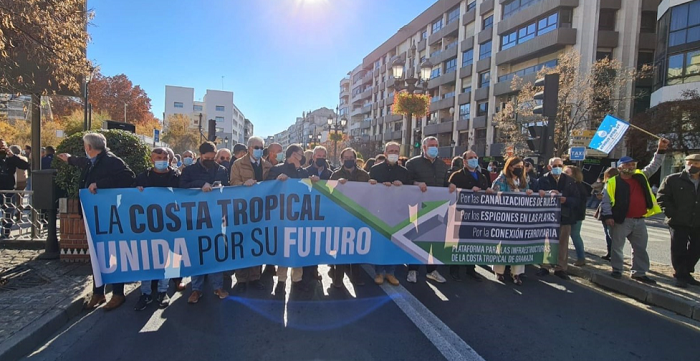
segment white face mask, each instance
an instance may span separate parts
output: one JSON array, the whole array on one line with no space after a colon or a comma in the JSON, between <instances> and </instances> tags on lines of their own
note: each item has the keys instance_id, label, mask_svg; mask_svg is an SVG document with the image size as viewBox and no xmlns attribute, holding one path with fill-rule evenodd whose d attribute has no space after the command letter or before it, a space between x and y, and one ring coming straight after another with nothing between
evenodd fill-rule
<instances>
[{"instance_id":1,"label":"white face mask","mask_svg":"<svg viewBox=\"0 0 700 361\"><path fill-rule=\"evenodd\" d=\"M387 158L388 162L392 164L396 164L397 163L399 159L399 155L397 154L390 154L386 156L388 157Z\"/></svg>"}]
</instances>

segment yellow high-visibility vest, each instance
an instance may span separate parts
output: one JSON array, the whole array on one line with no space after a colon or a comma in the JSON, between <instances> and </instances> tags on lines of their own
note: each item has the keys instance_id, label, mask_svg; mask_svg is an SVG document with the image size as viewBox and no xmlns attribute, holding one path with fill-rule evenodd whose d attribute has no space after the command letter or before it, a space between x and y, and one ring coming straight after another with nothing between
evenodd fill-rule
<instances>
[{"instance_id":1,"label":"yellow high-visibility vest","mask_svg":"<svg viewBox=\"0 0 700 361\"><path fill-rule=\"evenodd\" d=\"M653 207L651 209L647 209L647 213L642 217L646 218L657 214L662 213L662 210L658 204L657 200L655 196L649 187L646 187L651 197L653 203ZM607 181L607 185L606 189L608 193L612 207L614 206L615 202L616 181L617 177L612 177ZM648 180L646 176L641 170L636 170L634 174L641 174L647 181L648 186Z\"/></svg>"}]
</instances>

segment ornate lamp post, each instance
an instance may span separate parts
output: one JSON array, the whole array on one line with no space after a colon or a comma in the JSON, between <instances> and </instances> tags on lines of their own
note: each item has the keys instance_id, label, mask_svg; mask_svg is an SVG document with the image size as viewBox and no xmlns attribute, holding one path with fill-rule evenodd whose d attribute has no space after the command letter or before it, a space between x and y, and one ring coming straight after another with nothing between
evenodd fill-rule
<instances>
[{"instance_id":1,"label":"ornate lamp post","mask_svg":"<svg viewBox=\"0 0 700 361\"><path fill-rule=\"evenodd\" d=\"M398 58L392 64L392 70L395 81L395 90L399 92L404 90L410 94L412 94L418 90L425 94L427 92L427 88L433 66L428 59L420 65L420 70L419 77L416 77L412 74L406 74L405 67L406 62ZM410 149L413 124L413 113L408 113L404 119L404 130L405 138L404 151L406 157L410 156ZM412 65L416 50L415 42L411 47L407 55L409 64ZM420 88L416 87L420 83Z\"/></svg>"},{"instance_id":2,"label":"ornate lamp post","mask_svg":"<svg viewBox=\"0 0 700 361\"><path fill-rule=\"evenodd\" d=\"M339 131L341 135L347 123L347 119L344 117L341 119L339 119L339 115L337 111L336 114L335 121L331 115L327 121L329 133L329 137L333 139L334 145L334 151L333 155L335 161L338 161L337 149L338 137ZM335 131L335 136L331 135L331 131Z\"/></svg>"}]
</instances>

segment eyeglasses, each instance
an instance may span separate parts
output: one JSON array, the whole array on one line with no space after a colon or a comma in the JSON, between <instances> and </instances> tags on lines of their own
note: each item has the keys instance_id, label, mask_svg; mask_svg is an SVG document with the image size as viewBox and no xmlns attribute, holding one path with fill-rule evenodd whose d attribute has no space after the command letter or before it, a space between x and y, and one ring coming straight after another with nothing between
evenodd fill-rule
<instances>
[{"instance_id":1,"label":"eyeglasses","mask_svg":"<svg viewBox=\"0 0 700 361\"><path fill-rule=\"evenodd\" d=\"M252 148L256 150L261 150L265 148L261 146L260 146L253 146Z\"/></svg>"}]
</instances>

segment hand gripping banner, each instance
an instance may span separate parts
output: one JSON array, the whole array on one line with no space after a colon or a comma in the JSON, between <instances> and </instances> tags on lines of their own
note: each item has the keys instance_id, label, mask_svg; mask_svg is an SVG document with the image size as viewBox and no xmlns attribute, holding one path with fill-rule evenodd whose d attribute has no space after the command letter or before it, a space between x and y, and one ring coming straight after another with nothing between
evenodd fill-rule
<instances>
[{"instance_id":1,"label":"hand gripping banner","mask_svg":"<svg viewBox=\"0 0 700 361\"><path fill-rule=\"evenodd\" d=\"M96 284L138 281L198 275L267 264L295 267L322 264L368 263L373 264L532 264L556 262L560 208L558 197L508 193L490 194L460 190L450 193L447 188L430 188L422 193L417 186L387 186L379 184L327 181L312 183L307 179L290 179L286 181L267 181L248 187L243 186L215 188L212 192L190 189L148 188L142 191L135 189L101 189L94 195L82 189L80 195Z\"/></svg>"}]
</instances>

